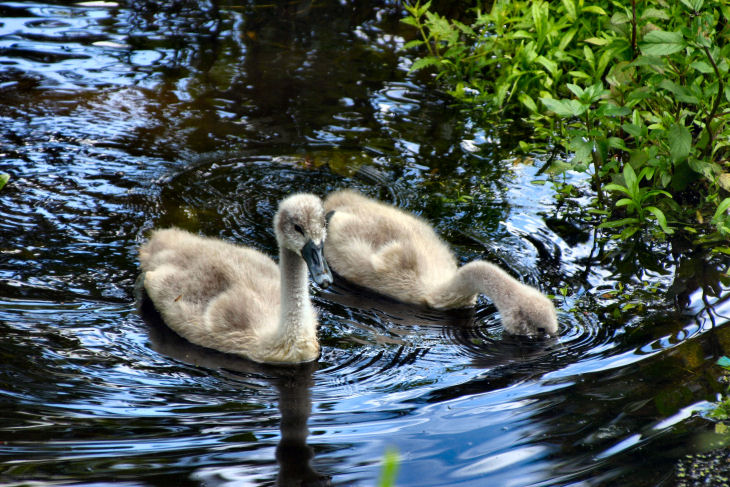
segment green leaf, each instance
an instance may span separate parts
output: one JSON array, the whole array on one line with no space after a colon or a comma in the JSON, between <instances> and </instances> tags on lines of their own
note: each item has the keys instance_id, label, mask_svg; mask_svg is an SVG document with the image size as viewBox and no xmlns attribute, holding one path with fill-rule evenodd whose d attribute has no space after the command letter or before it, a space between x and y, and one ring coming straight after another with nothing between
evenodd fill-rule
<instances>
[{"instance_id":1,"label":"green leaf","mask_svg":"<svg viewBox=\"0 0 730 487\"><path fill-rule=\"evenodd\" d=\"M592 160L593 144L591 141L587 140L580 136L576 136L571 139L568 145L569 148L575 152L575 162L586 164L590 164Z\"/></svg>"},{"instance_id":2,"label":"green leaf","mask_svg":"<svg viewBox=\"0 0 730 487\"><path fill-rule=\"evenodd\" d=\"M617 207L631 205L635 206L634 201L631 199L627 198L623 198L619 200L615 203L616 208Z\"/></svg>"},{"instance_id":3,"label":"green leaf","mask_svg":"<svg viewBox=\"0 0 730 487\"><path fill-rule=\"evenodd\" d=\"M669 80L665 79L659 83L659 87L667 90L674 94L677 101L694 104L698 104L699 100L685 87L677 84Z\"/></svg>"},{"instance_id":4,"label":"green leaf","mask_svg":"<svg viewBox=\"0 0 730 487\"><path fill-rule=\"evenodd\" d=\"M538 56L535 61L543 66L547 69L551 76L556 77L558 69L558 65L557 63L542 56Z\"/></svg>"},{"instance_id":5,"label":"green leaf","mask_svg":"<svg viewBox=\"0 0 730 487\"><path fill-rule=\"evenodd\" d=\"M646 148L640 147L630 151L630 157L629 162L632 166L637 167L642 167L646 163L650 156Z\"/></svg>"},{"instance_id":6,"label":"green leaf","mask_svg":"<svg viewBox=\"0 0 730 487\"><path fill-rule=\"evenodd\" d=\"M661 195L665 196L669 198L672 198L671 194L664 190L656 189L646 191L643 196L643 199L647 199L647 198L659 195Z\"/></svg>"},{"instance_id":7,"label":"green leaf","mask_svg":"<svg viewBox=\"0 0 730 487\"><path fill-rule=\"evenodd\" d=\"M513 39L531 39L535 36L534 35L527 31L523 30L517 30L512 33L510 37Z\"/></svg>"},{"instance_id":8,"label":"green leaf","mask_svg":"<svg viewBox=\"0 0 730 487\"><path fill-rule=\"evenodd\" d=\"M611 18L610 23L616 26L619 26L623 24L629 23L630 20L627 14L623 12L617 12L613 14Z\"/></svg>"},{"instance_id":9,"label":"green leaf","mask_svg":"<svg viewBox=\"0 0 730 487\"><path fill-rule=\"evenodd\" d=\"M690 157L687 161L690 168L696 173L708 178L712 178L716 165L710 162Z\"/></svg>"},{"instance_id":10,"label":"green leaf","mask_svg":"<svg viewBox=\"0 0 730 487\"><path fill-rule=\"evenodd\" d=\"M583 89L576 85L571 83L567 83L566 85L569 90L578 98L582 97L584 93Z\"/></svg>"},{"instance_id":11,"label":"green leaf","mask_svg":"<svg viewBox=\"0 0 730 487\"><path fill-rule=\"evenodd\" d=\"M720 187L721 187L725 190L730 192L730 173L723 173L718 176L717 181Z\"/></svg>"},{"instance_id":12,"label":"green leaf","mask_svg":"<svg viewBox=\"0 0 730 487\"><path fill-rule=\"evenodd\" d=\"M637 226L633 226L623 230L619 236L620 239L624 239L625 240L629 238L635 234L639 229L639 227Z\"/></svg>"},{"instance_id":13,"label":"green leaf","mask_svg":"<svg viewBox=\"0 0 730 487\"><path fill-rule=\"evenodd\" d=\"M643 55L637 57L631 64L638 67L641 66L646 66L653 67L659 70L663 68L664 64L660 56L652 55Z\"/></svg>"},{"instance_id":14,"label":"green leaf","mask_svg":"<svg viewBox=\"0 0 730 487\"><path fill-rule=\"evenodd\" d=\"M585 58L585 59L591 67L594 67L595 63L595 57L592 50L591 49L588 45L584 45L583 48L583 54Z\"/></svg>"},{"instance_id":15,"label":"green leaf","mask_svg":"<svg viewBox=\"0 0 730 487\"><path fill-rule=\"evenodd\" d=\"M641 51L644 55L655 56L669 55L677 52L683 49L686 45L681 32L671 32L659 30L655 30L646 34L643 39L639 44Z\"/></svg>"},{"instance_id":16,"label":"green leaf","mask_svg":"<svg viewBox=\"0 0 730 487\"><path fill-rule=\"evenodd\" d=\"M701 10L704 3L704 0L680 0L682 4L683 4L689 9L694 12L697 12Z\"/></svg>"},{"instance_id":17,"label":"green leaf","mask_svg":"<svg viewBox=\"0 0 730 487\"><path fill-rule=\"evenodd\" d=\"M542 97L544 98L540 98L541 102L551 111L557 115L562 117L581 116L588 108L576 100L558 100Z\"/></svg>"},{"instance_id":18,"label":"green leaf","mask_svg":"<svg viewBox=\"0 0 730 487\"><path fill-rule=\"evenodd\" d=\"M664 20L669 20L670 18L669 14L664 10L651 7L644 9L641 15L641 19L649 19L654 18Z\"/></svg>"},{"instance_id":19,"label":"green leaf","mask_svg":"<svg viewBox=\"0 0 730 487\"><path fill-rule=\"evenodd\" d=\"M501 107L507 95L510 85L507 83L501 82L503 83L499 83L495 89L496 104Z\"/></svg>"},{"instance_id":20,"label":"green leaf","mask_svg":"<svg viewBox=\"0 0 730 487\"><path fill-rule=\"evenodd\" d=\"M643 167L639 173L637 177L637 179L639 182L643 179L649 180L653 176L655 168L653 167ZM650 190L650 192L652 191L656 191L654 190ZM658 191L662 191L660 190L655 190Z\"/></svg>"},{"instance_id":21,"label":"green leaf","mask_svg":"<svg viewBox=\"0 0 730 487\"><path fill-rule=\"evenodd\" d=\"M430 66L439 67L441 63L439 59L435 57L429 56L428 57L420 58L415 61L411 66L410 71L413 72L423 69Z\"/></svg>"},{"instance_id":22,"label":"green leaf","mask_svg":"<svg viewBox=\"0 0 730 487\"><path fill-rule=\"evenodd\" d=\"M660 176L660 183L662 187L667 187L672 181L672 174L671 174L667 172L662 172Z\"/></svg>"},{"instance_id":23,"label":"green leaf","mask_svg":"<svg viewBox=\"0 0 730 487\"><path fill-rule=\"evenodd\" d=\"M403 45L404 50L420 46L425 44L425 42L417 39L415 40L410 41Z\"/></svg>"},{"instance_id":24,"label":"green leaf","mask_svg":"<svg viewBox=\"0 0 730 487\"><path fill-rule=\"evenodd\" d=\"M704 74L707 74L714 73L714 70L710 64L704 61L695 61L690 64L691 67Z\"/></svg>"},{"instance_id":25,"label":"green leaf","mask_svg":"<svg viewBox=\"0 0 730 487\"><path fill-rule=\"evenodd\" d=\"M523 92L518 95L518 100L533 113L538 113L538 108L534 100L527 94Z\"/></svg>"},{"instance_id":26,"label":"green leaf","mask_svg":"<svg viewBox=\"0 0 730 487\"><path fill-rule=\"evenodd\" d=\"M6 185L10 178L10 175L6 173L0 173L0 190Z\"/></svg>"},{"instance_id":27,"label":"green leaf","mask_svg":"<svg viewBox=\"0 0 730 487\"><path fill-rule=\"evenodd\" d=\"M618 149L626 151L628 150L623 139L618 137L609 137L607 141L608 141L608 146L609 148Z\"/></svg>"},{"instance_id":28,"label":"green leaf","mask_svg":"<svg viewBox=\"0 0 730 487\"><path fill-rule=\"evenodd\" d=\"M628 195L633 196L638 194L638 180L635 172L633 168L629 163L624 165L623 173L624 179L626 183L626 187L629 191Z\"/></svg>"},{"instance_id":29,"label":"green leaf","mask_svg":"<svg viewBox=\"0 0 730 487\"><path fill-rule=\"evenodd\" d=\"M574 165L564 162L560 161L556 159L551 164L546 171L550 174L557 175L562 174L570 170L574 169Z\"/></svg>"},{"instance_id":30,"label":"green leaf","mask_svg":"<svg viewBox=\"0 0 730 487\"><path fill-rule=\"evenodd\" d=\"M423 15L430 7L431 3L431 0L430 0L426 2L418 9L418 15L419 17Z\"/></svg>"},{"instance_id":31,"label":"green leaf","mask_svg":"<svg viewBox=\"0 0 730 487\"><path fill-rule=\"evenodd\" d=\"M569 71L568 74L573 77L575 78L586 79L591 79L591 76L583 72L579 71ZM729 92L729 97L730 95L730 90Z\"/></svg>"},{"instance_id":32,"label":"green leaf","mask_svg":"<svg viewBox=\"0 0 730 487\"><path fill-rule=\"evenodd\" d=\"M663 212L659 209L653 206L649 206L644 209L650 212L656 217L657 221L662 229L666 234L670 234L675 233L673 229L667 226L666 218Z\"/></svg>"},{"instance_id":33,"label":"green leaf","mask_svg":"<svg viewBox=\"0 0 730 487\"><path fill-rule=\"evenodd\" d=\"M533 21L538 37L538 41L542 41L546 35L547 23L549 12L547 3L540 0L533 0L531 3L531 12Z\"/></svg>"},{"instance_id":34,"label":"green leaf","mask_svg":"<svg viewBox=\"0 0 730 487\"><path fill-rule=\"evenodd\" d=\"M442 39L448 42L455 42L458 38L458 32L452 26L447 19L429 11L426 13L427 21L427 25L430 31L430 34L436 39Z\"/></svg>"},{"instance_id":35,"label":"green leaf","mask_svg":"<svg viewBox=\"0 0 730 487\"><path fill-rule=\"evenodd\" d=\"M621 107L614 104L610 102L603 102L599 107L597 111L596 109L596 114L600 116L613 117L621 117L629 115L632 111L627 107Z\"/></svg>"},{"instance_id":36,"label":"green leaf","mask_svg":"<svg viewBox=\"0 0 730 487\"><path fill-rule=\"evenodd\" d=\"M675 163L684 160L690 153L692 145L692 137L688 128L681 124L678 123L671 126L668 132L670 155L672 159Z\"/></svg>"},{"instance_id":37,"label":"green leaf","mask_svg":"<svg viewBox=\"0 0 730 487\"><path fill-rule=\"evenodd\" d=\"M400 21L405 24L410 25L417 28L419 27L419 23L417 19L413 17L407 17L400 19Z\"/></svg>"},{"instance_id":38,"label":"green leaf","mask_svg":"<svg viewBox=\"0 0 730 487\"><path fill-rule=\"evenodd\" d=\"M730 207L730 197L723 200L718 206L713 216L712 221L715 223L720 221L720 217L724 215Z\"/></svg>"},{"instance_id":39,"label":"green leaf","mask_svg":"<svg viewBox=\"0 0 730 487\"><path fill-rule=\"evenodd\" d=\"M574 0L562 0L563 5L566 11L568 19L572 21L575 21L577 17L577 13L576 6Z\"/></svg>"},{"instance_id":40,"label":"green leaf","mask_svg":"<svg viewBox=\"0 0 730 487\"><path fill-rule=\"evenodd\" d=\"M586 88L584 92L587 97L587 101L590 103L594 102L600 99L602 96L610 94L610 92L604 89L602 84L600 82Z\"/></svg>"},{"instance_id":41,"label":"green leaf","mask_svg":"<svg viewBox=\"0 0 730 487\"><path fill-rule=\"evenodd\" d=\"M471 37L475 37L477 35L476 34L472 28L456 20L452 20L453 25L466 35Z\"/></svg>"},{"instance_id":42,"label":"green leaf","mask_svg":"<svg viewBox=\"0 0 730 487\"><path fill-rule=\"evenodd\" d=\"M587 12L594 13L600 15L607 16L607 13L601 7L595 6L588 6L581 9L581 12Z\"/></svg>"},{"instance_id":43,"label":"green leaf","mask_svg":"<svg viewBox=\"0 0 730 487\"><path fill-rule=\"evenodd\" d=\"M594 37L591 37L583 40L585 42L596 45L602 46L611 43L610 39Z\"/></svg>"},{"instance_id":44,"label":"green leaf","mask_svg":"<svg viewBox=\"0 0 730 487\"><path fill-rule=\"evenodd\" d=\"M597 228L613 228L633 224L638 224L638 218L624 218L624 219L608 221L600 224Z\"/></svg>"},{"instance_id":45,"label":"green leaf","mask_svg":"<svg viewBox=\"0 0 730 487\"><path fill-rule=\"evenodd\" d=\"M644 132L644 127L631 123L626 123L622 125L622 129L627 133L633 137L638 138L642 136Z\"/></svg>"},{"instance_id":46,"label":"green leaf","mask_svg":"<svg viewBox=\"0 0 730 487\"><path fill-rule=\"evenodd\" d=\"M579 29L574 27L565 32L561 38L558 47L558 51L561 52L565 50L568 46Z\"/></svg>"},{"instance_id":47,"label":"green leaf","mask_svg":"<svg viewBox=\"0 0 730 487\"><path fill-rule=\"evenodd\" d=\"M598 51L602 54L600 54L598 62L596 66L595 77L597 80L598 78L605 79L609 74L610 70L606 70L610 65L613 69L617 64L616 56L623 52L621 48L615 46ZM606 84L610 85L607 79Z\"/></svg>"},{"instance_id":48,"label":"green leaf","mask_svg":"<svg viewBox=\"0 0 730 487\"><path fill-rule=\"evenodd\" d=\"M609 183L605 185L604 185L603 189L607 191L617 191L622 192L628 194L630 194L628 189L625 187L615 183Z\"/></svg>"}]
</instances>

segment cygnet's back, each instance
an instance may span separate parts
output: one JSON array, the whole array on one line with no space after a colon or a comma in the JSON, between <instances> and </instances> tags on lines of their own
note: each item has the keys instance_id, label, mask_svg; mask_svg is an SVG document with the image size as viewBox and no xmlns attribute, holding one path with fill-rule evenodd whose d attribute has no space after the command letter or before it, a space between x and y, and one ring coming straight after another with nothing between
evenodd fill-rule
<instances>
[{"instance_id":1,"label":"cygnet's back","mask_svg":"<svg viewBox=\"0 0 730 487\"><path fill-rule=\"evenodd\" d=\"M451 279L457 270L457 261L449 249L426 222L415 216L404 213L388 205L369 199L351 190L342 190L331 194L325 200L325 212L334 212L330 218L328 238L326 245L326 257L332 268L345 279L402 301L425 305L430 305L427 298L445 280Z\"/></svg>"},{"instance_id":2,"label":"cygnet's back","mask_svg":"<svg viewBox=\"0 0 730 487\"><path fill-rule=\"evenodd\" d=\"M275 330L278 324L278 313L271 312L280 308L280 276L278 267L270 258L255 250L230 244L213 238L196 236L185 231L174 228L154 231L147 245L141 246L139 258L145 274L145 288L153 303L169 303L158 307L164 321L189 340L211 348L219 348L223 340L215 337L225 333L236 342L249 340L249 335L261 334L267 330ZM235 352L233 343L231 349L223 351Z\"/></svg>"}]
</instances>

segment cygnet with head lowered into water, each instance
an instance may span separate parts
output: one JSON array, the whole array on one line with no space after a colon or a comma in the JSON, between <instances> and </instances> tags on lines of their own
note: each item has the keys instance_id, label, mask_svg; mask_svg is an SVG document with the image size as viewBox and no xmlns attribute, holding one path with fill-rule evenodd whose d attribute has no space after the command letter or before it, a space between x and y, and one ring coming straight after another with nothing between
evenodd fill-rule
<instances>
[{"instance_id":1,"label":"cygnet with head lowered into water","mask_svg":"<svg viewBox=\"0 0 730 487\"><path fill-rule=\"evenodd\" d=\"M477 295L481 293L490 298L500 313L505 330L516 335L556 334L558 328L556 312L552 302L536 289L520 282L495 265L484 261L474 261L459 267L453 253L426 221L388 204L373 200L351 190L341 190L328 195L324 202L328 220L328 237L325 243L325 257L334 271L348 281L400 301L441 309L449 309L473 306Z\"/></svg>"}]
</instances>

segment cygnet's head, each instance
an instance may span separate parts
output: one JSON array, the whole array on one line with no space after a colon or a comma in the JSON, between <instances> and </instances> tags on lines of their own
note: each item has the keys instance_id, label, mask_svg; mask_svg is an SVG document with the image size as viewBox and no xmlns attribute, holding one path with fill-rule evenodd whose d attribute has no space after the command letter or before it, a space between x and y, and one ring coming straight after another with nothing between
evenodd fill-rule
<instances>
[{"instance_id":1,"label":"cygnet's head","mask_svg":"<svg viewBox=\"0 0 730 487\"><path fill-rule=\"evenodd\" d=\"M515 335L548 336L556 336L558 329L556 310L552 302L545 296L535 289L524 285L520 292L520 299L516 300L516 305L511 306L507 309L500 309L503 326L507 332Z\"/></svg>"},{"instance_id":2,"label":"cygnet's head","mask_svg":"<svg viewBox=\"0 0 730 487\"><path fill-rule=\"evenodd\" d=\"M274 228L279 246L290 250L301 256L306 262L313 280L319 285L326 288L331 284L333 280L331 272L323 254L323 246L326 235L326 225L323 204L320 198L311 194L294 194L281 201L277 212L274 218Z\"/></svg>"}]
</instances>

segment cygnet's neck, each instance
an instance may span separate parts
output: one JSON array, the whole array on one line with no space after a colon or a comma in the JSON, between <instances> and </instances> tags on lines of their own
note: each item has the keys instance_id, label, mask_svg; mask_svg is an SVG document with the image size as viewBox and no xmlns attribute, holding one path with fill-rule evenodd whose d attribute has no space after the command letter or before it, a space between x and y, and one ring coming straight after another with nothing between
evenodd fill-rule
<instances>
[{"instance_id":1,"label":"cygnet's neck","mask_svg":"<svg viewBox=\"0 0 730 487\"><path fill-rule=\"evenodd\" d=\"M281 296L281 310L279 328L279 336L288 338L294 341L302 338L307 339L316 335L316 324L309 295L308 276L308 270L305 262L301 256L283 246L280 250Z\"/></svg>"},{"instance_id":2,"label":"cygnet's neck","mask_svg":"<svg viewBox=\"0 0 730 487\"><path fill-rule=\"evenodd\" d=\"M441 308L459 306L467 306L473 304L477 294L485 294L499 310L510 308L519 304L515 302L520 290L524 285L519 282L497 266L483 261L473 261L459 268L451 279L434 294L433 306Z\"/></svg>"},{"instance_id":3,"label":"cygnet's neck","mask_svg":"<svg viewBox=\"0 0 730 487\"><path fill-rule=\"evenodd\" d=\"M495 265L482 261L476 261L465 265L457 270L453 277L439 289L440 293L436 295L441 301L441 307L452 307L472 304L476 294L482 293L489 297L500 313L504 329L511 333L520 335L538 333L555 334L558 328L557 319L553 303L536 289L521 283ZM463 301L470 298L471 303Z\"/></svg>"}]
</instances>

